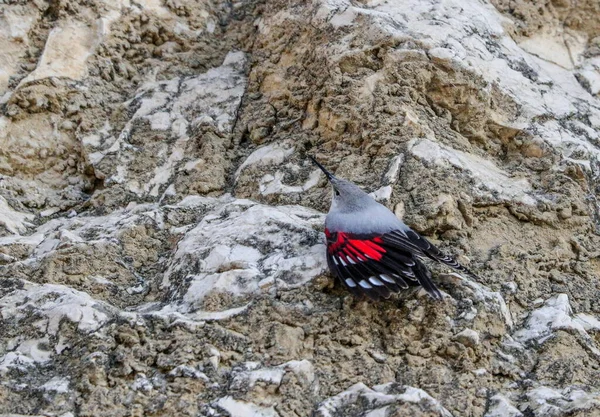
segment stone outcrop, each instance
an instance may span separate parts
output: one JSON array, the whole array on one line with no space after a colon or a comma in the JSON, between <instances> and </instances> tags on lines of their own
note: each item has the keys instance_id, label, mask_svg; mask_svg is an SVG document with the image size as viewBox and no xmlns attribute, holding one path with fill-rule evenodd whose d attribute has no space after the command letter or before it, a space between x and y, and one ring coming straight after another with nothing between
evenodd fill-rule
<instances>
[{"instance_id":1,"label":"stone outcrop","mask_svg":"<svg viewBox=\"0 0 600 417\"><path fill-rule=\"evenodd\" d=\"M379 1L319 0L293 3L276 0L251 1L104 1L10 2L0 6L0 414L59 416L115 415L290 416L591 416L600 414L600 235L600 7L596 1ZM413 227L477 272L479 281L436 268L434 278L446 296L437 303L421 291L408 291L380 304L353 298L327 275L322 229L331 191L306 154L317 156L335 174L358 183Z\"/></svg>"}]
</instances>

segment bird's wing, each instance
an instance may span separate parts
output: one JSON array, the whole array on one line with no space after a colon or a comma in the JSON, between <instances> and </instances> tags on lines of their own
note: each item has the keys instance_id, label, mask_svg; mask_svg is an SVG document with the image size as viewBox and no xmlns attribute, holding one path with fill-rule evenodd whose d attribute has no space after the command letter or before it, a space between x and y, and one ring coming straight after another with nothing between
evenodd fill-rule
<instances>
[{"instance_id":1,"label":"bird's wing","mask_svg":"<svg viewBox=\"0 0 600 417\"><path fill-rule=\"evenodd\" d=\"M330 232L326 229L327 243L327 258L330 269L354 295L364 294L373 299L387 298L393 292L397 292L410 286L421 285L433 298L442 299L441 294L431 279L430 273L418 258L421 254L413 243L403 246L398 239L390 238L386 239L387 234L359 235L341 232Z\"/></svg>"},{"instance_id":2,"label":"bird's wing","mask_svg":"<svg viewBox=\"0 0 600 417\"><path fill-rule=\"evenodd\" d=\"M452 257L445 254L430 242L413 230L408 229L403 231L397 230L382 235L383 242L394 247L409 251L418 256L426 256L433 260L446 265L460 272L462 272L476 279L480 278L467 268L462 265Z\"/></svg>"}]
</instances>

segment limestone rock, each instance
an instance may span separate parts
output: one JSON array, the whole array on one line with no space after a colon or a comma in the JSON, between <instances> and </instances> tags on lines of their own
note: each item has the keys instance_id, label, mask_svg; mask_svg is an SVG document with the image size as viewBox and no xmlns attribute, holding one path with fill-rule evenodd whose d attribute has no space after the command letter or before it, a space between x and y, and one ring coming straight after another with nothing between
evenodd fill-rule
<instances>
[{"instance_id":1,"label":"limestone rock","mask_svg":"<svg viewBox=\"0 0 600 417\"><path fill-rule=\"evenodd\" d=\"M495 0L283 1L151 0L33 2L0 4L0 415L46 415L367 416L590 416L599 414L600 344L599 266L600 10L597 0L539 2ZM355 181L414 228L473 270L479 280L434 268L433 277L445 295L436 303L420 290L408 291L379 304L353 298L326 273L322 224L330 199L330 188L306 155L314 155L335 174Z\"/></svg>"}]
</instances>

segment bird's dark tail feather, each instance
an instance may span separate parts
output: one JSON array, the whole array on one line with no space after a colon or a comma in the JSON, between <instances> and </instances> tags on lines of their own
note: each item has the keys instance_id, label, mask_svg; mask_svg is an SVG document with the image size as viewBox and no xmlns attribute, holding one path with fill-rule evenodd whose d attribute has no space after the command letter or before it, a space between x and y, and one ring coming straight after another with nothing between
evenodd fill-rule
<instances>
[{"instance_id":1,"label":"bird's dark tail feather","mask_svg":"<svg viewBox=\"0 0 600 417\"><path fill-rule=\"evenodd\" d=\"M449 261L442 259L437 259L439 260L444 264L450 267L459 272L469 276L469 277L474 279L476 280L480 280L480 278L468 268L462 265L455 260L454 259L450 259Z\"/></svg>"},{"instance_id":2,"label":"bird's dark tail feather","mask_svg":"<svg viewBox=\"0 0 600 417\"><path fill-rule=\"evenodd\" d=\"M431 273L421 261L415 259L415 266L413 269L418 280L420 285L436 300L442 300L442 294L433 282L431 278Z\"/></svg>"},{"instance_id":3,"label":"bird's dark tail feather","mask_svg":"<svg viewBox=\"0 0 600 417\"><path fill-rule=\"evenodd\" d=\"M436 247L432 245L426 250L423 252L431 259L444 264L450 267L459 272L463 273L476 280L480 280L478 276L466 267L460 264L457 260L452 257L447 255L442 252Z\"/></svg>"}]
</instances>

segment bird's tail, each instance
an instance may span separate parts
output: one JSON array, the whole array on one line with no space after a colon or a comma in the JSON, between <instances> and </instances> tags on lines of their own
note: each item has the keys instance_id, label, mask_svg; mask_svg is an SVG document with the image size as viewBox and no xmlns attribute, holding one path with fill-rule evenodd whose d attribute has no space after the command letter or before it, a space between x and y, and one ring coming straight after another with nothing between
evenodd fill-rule
<instances>
[{"instance_id":1,"label":"bird's tail","mask_svg":"<svg viewBox=\"0 0 600 417\"><path fill-rule=\"evenodd\" d=\"M425 255L432 259L436 261L444 264L450 267L459 272L463 273L476 280L481 280L478 276L469 269L461 264L454 258L445 254L436 247L430 243L430 247L423 251Z\"/></svg>"},{"instance_id":2,"label":"bird's tail","mask_svg":"<svg viewBox=\"0 0 600 417\"><path fill-rule=\"evenodd\" d=\"M480 278L474 273L471 270L464 266L454 259L449 257L445 257L443 258L439 258L435 259L438 260L442 263L448 266L449 266L455 270L468 276L476 280L480 280Z\"/></svg>"},{"instance_id":3,"label":"bird's tail","mask_svg":"<svg viewBox=\"0 0 600 417\"><path fill-rule=\"evenodd\" d=\"M415 259L415 266L413 270L417 279L419 283L434 299L439 300L443 298L441 293L432 280L430 271L426 267L421 261Z\"/></svg>"}]
</instances>

